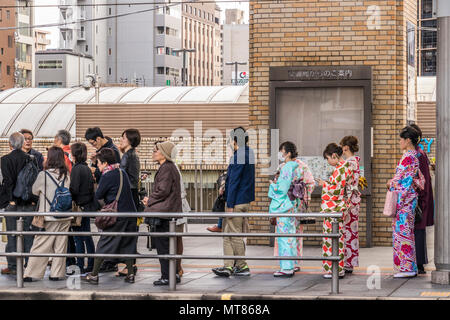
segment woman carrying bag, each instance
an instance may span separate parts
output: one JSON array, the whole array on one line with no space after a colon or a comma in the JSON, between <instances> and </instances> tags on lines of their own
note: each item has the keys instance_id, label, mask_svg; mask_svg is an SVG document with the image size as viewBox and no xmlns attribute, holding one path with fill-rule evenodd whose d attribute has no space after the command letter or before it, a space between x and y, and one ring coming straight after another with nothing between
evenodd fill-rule
<instances>
[{"instance_id":1,"label":"woman carrying bag","mask_svg":"<svg viewBox=\"0 0 450 320\"><path fill-rule=\"evenodd\" d=\"M119 164L116 163L116 158L113 150L108 148L103 148L97 155L97 165L102 174L96 193L96 200L104 199L105 205L103 209L105 216L101 217L97 217L96 222L97 227L101 227L104 232L137 232L137 217L119 217L115 219L108 216L108 212L112 212L115 210L118 212L136 212L136 209L131 192L130 183L127 175L123 170L119 169ZM127 236L123 237L117 236L101 236L97 244L96 254L137 254L137 237L133 237ZM92 284L98 284L99 280L98 274L104 258L95 258L93 271L81 279ZM134 259L128 259L125 261L128 273L124 280L128 283L134 283L135 279L135 272L133 266ZM101 221L106 227L100 225Z\"/></svg>"}]
</instances>

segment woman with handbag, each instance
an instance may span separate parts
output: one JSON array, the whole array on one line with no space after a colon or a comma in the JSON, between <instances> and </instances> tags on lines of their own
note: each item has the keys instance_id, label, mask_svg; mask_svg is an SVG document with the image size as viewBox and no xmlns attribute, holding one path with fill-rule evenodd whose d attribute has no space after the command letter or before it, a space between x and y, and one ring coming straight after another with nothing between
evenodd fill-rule
<instances>
[{"instance_id":1,"label":"woman with handbag","mask_svg":"<svg viewBox=\"0 0 450 320\"><path fill-rule=\"evenodd\" d=\"M335 168L332 174L328 180L315 179L322 188L321 203L321 213L344 213L347 207L345 196L346 185L350 175L349 164L342 158L343 152L341 147L334 143L330 143L323 152L323 156L327 161L329 165ZM345 242L344 238L343 219L338 219L339 225L339 256L340 258L338 268L340 278L345 277L344 266L344 246ZM323 238L322 251L324 257L328 257L332 255L332 242L331 238ZM323 260L322 267L325 274L322 276L326 279L332 279L332 262L327 260ZM323 233L332 233L332 226L333 218L325 218L323 224Z\"/></svg>"},{"instance_id":2,"label":"woman with handbag","mask_svg":"<svg viewBox=\"0 0 450 320\"><path fill-rule=\"evenodd\" d=\"M398 197L395 216L393 218L393 244L394 278L404 278L415 277L417 274L416 250L414 240L414 232L415 210L418 203L418 195L414 185L414 180L418 177L419 167L419 162L416 149L419 142L419 133L409 126L402 129L399 142L401 150L404 152L402 157L398 164L394 178L387 183L388 190L396 193Z\"/></svg>"},{"instance_id":3,"label":"woman with handbag","mask_svg":"<svg viewBox=\"0 0 450 320\"><path fill-rule=\"evenodd\" d=\"M70 183L69 173L65 161L64 151L58 147L52 147L48 149L48 155L44 165L45 170L40 172L32 188L33 195L39 196L39 207L38 212L61 211L71 211L72 207L72 199L68 190ZM36 235L30 253L46 253L67 254L68 236ZM52 216L35 216L33 220L32 225L40 229L50 232L68 232L71 224L72 217L68 217L60 218ZM28 261L27 267L24 272L24 282L30 282L36 279L43 279L49 259L49 257L30 257ZM66 257L53 257L51 267L50 280L55 281L65 279L66 273ZM56 196L58 188L65 188L66 193L61 204L64 203L64 208L60 207L56 201Z\"/></svg>"},{"instance_id":4,"label":"woman with handbag","mask_svg":"<svg viewBox=\"0 0 450 320\"><path fill-rule=\"evenodd\" d=\"M289 191L293 182L302 178L298 163L296 162L297 152L296 146L291 142L284 142L280 147L280 161L282 158L283 164L280 169L280 173L276 180L270 182L268 197L272 199L269 208L269 213L296 213L299 203L297 198L288 196ZM275 239L274 256L297 256L297 238L279 237ZM289 233L296 233L297 222L295 217L278 217L276 220L276 233L284 234ZM280 270L274 273L274 277L292 277L294 274L295 260L280 260ZM274 218L271 219L273 224Z\"/></svg>"},{"instance_id":5,"label":"woman with handbag","mask_svg":"<svg viewBox=\"0 0 450 320\"><path fill-rule=\"evenodd\" d=\"M96 218L96 225L105 232L137 232L137 217L123 217L115 218L108 216L108 212L136 212L136 209L131 192L130 183L127 175L123 170L119 169L119 165L116 161L115 153L112 149L104 148L97 155L97 165L102 174L95 197L99 200L103 199L105 204L103 209L105 216ZM127 236L123 237L119 236L101 236L97 244L96 254L137 254L137 237L133 237ZM104 258L95 258L93 271L81 279L93 284L98 284L99 280L98 274ZM128 283L134 283L135 279L135 274L133 266L134 259L128 259L125 261L128 273L124 280Z\"/></svg>"},{"instance_id":6,"label":"woman with handbag","mask_svg":"<svg viewBox=\"0 0 450 320\"><path fill-rule=\"evenodd\" d=\"M72 195L73 200L78 208L79 208L84 212L94 212L100 209L98 202L95 198L94 185L94 180L91 171L86 162L87 160L87 148L85 144L80 142L78 142L71 145L71 153L74 164L71 173L70 191ZM87 253L91 254L95 253L95 247L94 242L91 236L74 236L75 248L75 252L83 254ZM81 274L93 271L94 258L88 258L88 264L86 269L85 266L85 259L81 257L77 257L76 260ZM89 217L82 217L80 224L76 226L72 226L72 231L79 232L91 232Z\"/></svg>"},{"instance_id":7,"label":"woman with handbag","mask_svg":"<svg viewBox=\"0 0 450 320\"><path fill-rule=\"evenodd\" d=\"M345 242L344 269L345 273L352 273L354 268L359 266L359 236L358 225L361 197L361 193L359 190L360 166L359 167L360 157L354 155L359 151L358 140L355 136L345 136L340 142L340 146L342 147L344 157L349 166L351 172L348 181L346 189L347 205L348 203L347 209L344 214L344 232Z\"/></svg>"}]
</instances>

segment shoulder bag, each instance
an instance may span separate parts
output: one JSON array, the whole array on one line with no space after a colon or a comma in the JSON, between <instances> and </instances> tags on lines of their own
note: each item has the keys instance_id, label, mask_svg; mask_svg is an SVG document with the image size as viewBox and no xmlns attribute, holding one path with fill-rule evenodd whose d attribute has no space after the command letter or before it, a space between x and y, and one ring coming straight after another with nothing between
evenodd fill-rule
<instances>
[{"instance_id":1,"label":"shoulder bag","mask_svg":"<svg viewBox=\"0 0 450 320\"><path fill-rule=\"evenodd\" d=\"M120 183L118 192L114 201L109 204L105 205L100 211L101 212L107 213L112 212L118 212L118 203L121 193L123 185L123 174L121 169L117 169L119 170L120 178ZM98 229L103 230L107 229L113 226L114 226L117 221L117 217L105 215L103 216L97 216L95 220L95 225L96 225Z\"/></svg>"},{"instance_id":2,"label":"shoulder bag","mask_svg":"<svg viewBox=\"0 0 450 320\"><path fill-rule=\"evenodd\" d=\"M383 211L383 215L389 217L395 217L397 210L398 193L394 191L387 191L384 209Z\"/></svg>"}]
</instances>

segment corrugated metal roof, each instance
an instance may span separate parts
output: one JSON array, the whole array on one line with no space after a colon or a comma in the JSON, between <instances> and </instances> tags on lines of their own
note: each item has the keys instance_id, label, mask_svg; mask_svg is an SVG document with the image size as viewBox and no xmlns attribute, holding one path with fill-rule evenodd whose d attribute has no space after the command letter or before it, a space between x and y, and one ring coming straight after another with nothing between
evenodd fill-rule
<instances>
[{"instance_id":1,"label":"corrugated metal roof","mask_svg":"<svg viewBox=\"0 0 450 320\"><path fill-rule=\"evenodd\" d=\"M75 134L76 130L75 115L75 105L82 104L95 104L95 89L73 88L14 88L0 92L0 137L8 137L12 132L25 128L33 131L35 137L45 138L53 137L59 129L66 129ZM225 104L248 103L248 85L244 86L184 87L102 87L100 94L100 104L128 104L169 105L184 104L195 105L214 104L218 106ZM193 114L193 119L197 116Z\"/></svg>"}]
</instances>

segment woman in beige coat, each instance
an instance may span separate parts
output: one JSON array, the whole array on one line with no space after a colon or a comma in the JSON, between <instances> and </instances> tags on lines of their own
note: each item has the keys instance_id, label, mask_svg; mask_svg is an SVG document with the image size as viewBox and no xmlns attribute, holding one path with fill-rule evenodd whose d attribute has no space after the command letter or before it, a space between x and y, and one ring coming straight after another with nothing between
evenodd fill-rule
<instances>
[{"instance_id":1,"label":"woman in beige coat","mask_svg":"<svg viewBox=\"0 0 450 320\"><path fill-rule=\"evenodd\" d=\"M51 147L48 151L48 156L44 166L45 171L40 172L32 188L32 192L39 197L39 212L50 212L50 204L53 200L57 187L56 183L69 189L70 183L70 178L68 170L65 163L64 151L58 147ZM36 235L30 253L67 253L67 236ZM72 217L66 218L56 218L52 216L38 217L36 216L32 224L43 229L48 232L68 232L71 224ZM47 257L30 257L24 275L24 282L30 282L34 279L43 279L49 258ZM55 257L52 259L51 272L49 279L55 281L64 279L66 272L66 257Z\"/></svg>"}]
</instances>

